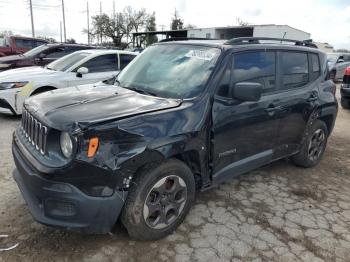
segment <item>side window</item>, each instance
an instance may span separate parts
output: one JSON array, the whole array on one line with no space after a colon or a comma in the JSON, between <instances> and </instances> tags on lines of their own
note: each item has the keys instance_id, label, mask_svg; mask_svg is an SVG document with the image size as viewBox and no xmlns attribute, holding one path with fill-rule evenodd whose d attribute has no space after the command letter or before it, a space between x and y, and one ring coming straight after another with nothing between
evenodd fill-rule
<instances>
[{"instance_id":1,"label":"side window","mask_svg":"<svg viewBox=\"0 0 350 262\"><path fill-rule=\"evenodd\" d=\"M120 59L120 70L124 69L135 57L135 55L125 54L121 54L119 55Z\"/></svg>"},{"instance_id":2,"label":"side window","mask_svg":"<svg viewBox=\"0 0 350 262\"><path fill-rule=\"evenodd\" d=\"M309 80L308 57L306 53L298 52L281 52L281 59L282 81L282 88L283 90L301 87L307 84Z\"/></svg>"},{"instance_id":3,"label":"side window","mask_svg":"<svg viewBox=\"0 0 350 262\"><path fill-rule=\"evenodd\" d=\"M112 71L117 71L118 69L118 64L117 55L115 54L110 54L106 55L103 55L93 58L86 62L82 65L79 67L85 67L89 69L89 73L105 72Z\"/></svg>"},{"instance_id":4,"label":"side window","mask_svg":"<svg viewBox=\"0 0 350 262\"><path fill-rule=\"evenodd\" d=\"M260 83L263 87L263 92L265 93L270 92L275 90L276 84L276 53L272 51L257 51L253 52L239 53L234 55L232 76L233 84L240 82L253 82Z\"/></svg>"},{"instance_id":5,"label":"side window","mask_svg":"<svg viewBox=\"0 0 350 262\"><path fill-rule=\"evenodd\" d=\"M22 39L15 39L16 47L21 48L33 48L32 44L32 40Z\"/></svg>"},{"instance_id":6,"label":"side window","mask_svg":"<svg viewBox=\"0 0 350 262\"><path fill-rule=\"evenodd\" d=\"M314 54L311 54L312 71L311 74L311 81L313 81L317 79L320 75L320 67L318 55Z\"/></svg>"}]
</instances>

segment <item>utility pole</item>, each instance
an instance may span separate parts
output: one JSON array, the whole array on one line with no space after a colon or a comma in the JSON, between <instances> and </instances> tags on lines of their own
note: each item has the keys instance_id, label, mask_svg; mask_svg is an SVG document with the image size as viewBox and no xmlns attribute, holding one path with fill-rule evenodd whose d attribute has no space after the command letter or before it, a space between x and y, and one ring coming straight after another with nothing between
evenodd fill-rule
<instances>
[{"instance_id":1,"label":"utility pole","mask_svg":"<svg viewBox=\"0 0 350 262\"><path fill-rule=\"evenodd\" d=\"M100 18L102 15L102 2L100 2ZM102 33L100 33L100 44L102 44Z\"/></svg>"},{"instance_id":2,"label":"utility pole","mask_svg":"<svg viewBox=\"0 0 350 262\"><path fill-rule=\"evenodd\" d=\"M30 9L31 21L32 35L32 37L35 37L34 24L33 13L32 4L32 0L29 0Z\"/></svg>"},{"instance_id":3,"label":"utility pole","mask_svg":"<svg viewBox=\"0 0 350 262\"><path fill-rule=\"evenodd\" d=\"M60 21L60 41L62 44L62 21Z\"/></svg>"},{"instance_id":4,"label":"utility pole","mask_svg":"<svg viewBox=\"0 0 350 262\"><path fill-rule=\"evenodd\" d=\"M90 44L90 37L89 22L89 4L87 1L87 30L88 40L88 44Z\"/></svg>"},{"instance_id":5,"label":"utility pole","mask_svg":"<svg viewBox=\"0 0 350 262\"><path fill-rule=\"evenodd\" d=\"M113 1L113 20L115 23L115 1Z\"/></svg>"},{"instance_id":6,"label":"utility pole","mask_svg":"<svg viewBox=\"0 0 350 262\"><path fill-rule=\"evenodd\" d=\"M66 42L66 30L65 17L64 2L64 0L62 0L62 8L63 20L63 24L64 38L64 42Z\"/></svg>"}]
</instances>

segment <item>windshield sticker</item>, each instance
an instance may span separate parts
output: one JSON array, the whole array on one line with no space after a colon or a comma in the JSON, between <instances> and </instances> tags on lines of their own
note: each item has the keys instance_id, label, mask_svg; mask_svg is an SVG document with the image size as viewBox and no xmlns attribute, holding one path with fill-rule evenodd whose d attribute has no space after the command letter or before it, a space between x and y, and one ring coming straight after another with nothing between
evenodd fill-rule
<instances>
[{"instance_id":1,"label":"windshield sticker","mask_svg":"<svg viewBox=\"0 0 350 262\"><path fill-rule=\"evenodd\" d=\"M204 50L190 50L186 55L185 53L185 57L201 59L204 60L209 61L213 59L215 55L215 52Z\"/></svg>"}]
</instances>

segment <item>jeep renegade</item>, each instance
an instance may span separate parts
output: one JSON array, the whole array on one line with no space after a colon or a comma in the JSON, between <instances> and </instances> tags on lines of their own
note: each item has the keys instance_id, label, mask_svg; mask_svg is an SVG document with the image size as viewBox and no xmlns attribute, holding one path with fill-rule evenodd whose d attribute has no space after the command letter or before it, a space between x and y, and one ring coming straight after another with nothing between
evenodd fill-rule
<instances>
[{"instance_id":1,"label":"jeep renegade","mask_svg":"<svg viewBox=\"0 0 350 262\"><path fill-rule=\"evenodd\" d=\"M183 221L194 202L196 192L205 190L231 178L283 158L290 157L298 166L313 167L319 162L325 150L328 137L332 131L338 110L334 83L329 79L326 55L308 41L260 38L239 38L226 41L212 40L197 40L167 41L152 45L131 62L117 77L114 85L97 85L85 88L74 88L53 91L29 98L25 103L21 126L13 134L13 154L17 168L14 172L14 177L34 218L43 224L92 233L107 233L120 217L130 236L137 239L159 239L174 231Z\"/></svg>"}]
</instances>

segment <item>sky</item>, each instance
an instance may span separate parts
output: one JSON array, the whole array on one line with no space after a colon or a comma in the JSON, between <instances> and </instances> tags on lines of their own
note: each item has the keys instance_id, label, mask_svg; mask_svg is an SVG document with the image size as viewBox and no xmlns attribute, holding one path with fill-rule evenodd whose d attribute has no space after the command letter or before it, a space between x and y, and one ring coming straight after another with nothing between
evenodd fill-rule
<instances>
[{"instance_id":1,"label":"sky","mask_svg":"<svg viewBox=\"0 0 350 262\"><path fill-rule=\"evenodd\" d=\"M169 29L171 18L176 8L180 16L186 24L192 24L198 27L209 27L237 25L237 18L252 24L285 24L310 33L313 40L320 42L328 42L337 49L342 48L350 49L350 0L247 0L243 1L231 0L219 0L213 1L195 0L115 0L116 11L121 11L125 6L129 5L136 9L145 8L149 12L156 12L157 29ZM16 34L31 36L29 0L0 0L0 31L9 30ZM62 18L61 0L32 0L33 6L35 34L53 37L60 41L60 22ZM66 15L66 30L67 38L73 38L82 43L87 43L87 36L81 32L87 27L86 0L64 0ZM99 14L101 1L103 12L111 15L113 11L113 0L89 0L90 16Z\"/></svg>"}]
</instances>

